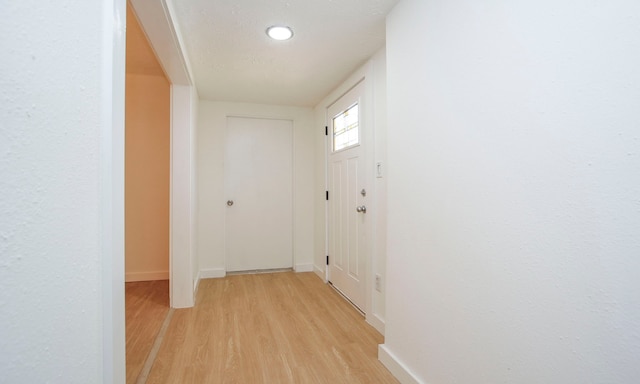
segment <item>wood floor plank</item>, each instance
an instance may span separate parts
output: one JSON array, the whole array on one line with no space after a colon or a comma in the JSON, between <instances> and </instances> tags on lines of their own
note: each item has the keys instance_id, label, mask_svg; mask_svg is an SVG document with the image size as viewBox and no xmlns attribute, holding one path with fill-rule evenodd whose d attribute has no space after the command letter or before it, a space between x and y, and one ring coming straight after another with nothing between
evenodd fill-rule
<instances>
[{"instance_id":1,"label":"wood floor plank","mask_svg":"<svg viewBox=\"0 0 640 384\"><path fill-rule=\"evenodd\" d=\"M383 342L382 336L364 321L363 317L348 303L314 274L285 272L269 274L239 275L201 281L195 308L176 310L148 379L148 383L398 383L377 359L377 345Z\"/></svg>"},{"instance_id":2,"label":"wood floor plank","mask_svg":"<svg viewBox=\"0 0 640 384\"><path fill-rule=\"evenodd\" d=\"M127 383L135 383L138 376L142 369L166 315L169 310L169 283L167 279L163 281L133 282L125 284L125 311L126 333L126 377Z\"/></svg>"}]
</instances>

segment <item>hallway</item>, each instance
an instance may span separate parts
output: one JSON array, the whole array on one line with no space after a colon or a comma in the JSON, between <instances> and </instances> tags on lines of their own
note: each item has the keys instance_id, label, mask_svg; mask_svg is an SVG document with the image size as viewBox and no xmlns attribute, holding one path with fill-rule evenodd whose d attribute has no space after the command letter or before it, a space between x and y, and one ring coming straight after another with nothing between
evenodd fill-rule
<instances>
[{"instance_id":1,"label":"hallway","mask_svg":"<svg viewBox=\"0 0 640 384\"><path fill-rule=\"evenodd\" d=\"M283 273L227 276L227 278L201 280L195 308L174 310L172 319L146 382L151 383L397 383L395 379L377 359L377 345L383 342L383 337L364 321L363 317L339 295L312 273ZM127 355L128 370L131 361L139 362L140 356ZM128 383L136 382L128 372ZM127 329L133 329L134 325L127 323ZM155 322L162 323L162 317ZM137 321L129 317L127 321Z\"/></svg>"}]
</instances>

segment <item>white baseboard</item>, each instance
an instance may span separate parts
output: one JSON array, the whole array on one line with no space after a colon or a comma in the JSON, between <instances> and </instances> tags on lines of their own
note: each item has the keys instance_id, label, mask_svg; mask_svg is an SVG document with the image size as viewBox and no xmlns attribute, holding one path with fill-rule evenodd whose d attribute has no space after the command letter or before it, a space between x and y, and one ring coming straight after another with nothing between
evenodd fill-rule
<instances>
[{"instance_id":1,"label":"white baseboard","mask_svg":"<svg viewBox=\"0 0 640 384\"><path fill-rule=\"evenodd\" d=\"M150 272L143 272L125 273L125 282L149 281L162 280L169 280L169 271L154 271Z\"/></svg>"},{"instance_id":2,"label":"white baseboard","mask_svg":"<svg viewBox=\"0 0 640 384\"><path fill-rule=\"evenodd\" d=\"M385 334L385 323L383 319L381 318L376 314L367 314L366 319L367 323L368 323L374 327L380 334L384 336Z\"/></svg>"},{"instance_id":3,"label":"white baseboard","mask_svg":"<svg viewBox=\"0 0 640 384\"><path fill-rule=\"evenodd\" d=\"M380 344L378 350L378 359L402 384L419 384L421 383L407 368L404 364L400 362L394 354L387 348L385 344Z\"/></svg>"},{"instance_id":4,"label":"white baseboard","mask_svg":"<svg viewBox=\"0 0 640 384\"><path fill-rule=\"evenodd\" d=\"M221 278L225 277L226 275L226 270L223 268L216 268L212 269L202 269L200 270L199 275L200 279Z\"/></svg>"},{"instance_id":5,"label":"white baseboard","mask_svg":"<svg viewBox=\"0 0 640 384\"><path fill-rule=\"evenodd\" d=\"M302 272L312 272L314 269L314 265L311 263L307 263L309 264L296 264L294 268L294 271L299 273Z\"/></svg>"},{"instance_id":6,"label":"white baseboard","mask_svg":"<svg viewBox=\"0 0 640 384\"><path fill-rule=\"evenodd\" d=\"M319 276L325 283L326 281L326 277L325 270L315 265L314 264L313 270L315 274Z\"/></svg>"}]
</instances>

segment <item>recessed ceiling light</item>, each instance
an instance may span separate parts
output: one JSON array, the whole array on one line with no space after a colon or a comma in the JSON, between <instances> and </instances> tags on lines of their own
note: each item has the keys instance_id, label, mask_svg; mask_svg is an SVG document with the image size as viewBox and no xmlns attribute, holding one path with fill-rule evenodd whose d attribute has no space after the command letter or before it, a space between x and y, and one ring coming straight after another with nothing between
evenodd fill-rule
<instances>
[{"instance_id":1,"label":"recessed ceiling light","mask_svg":"<svg viewBox=\"0 0 640 384\"><path fill-rule=\"evenodd\" d=\"M290 39L293 35L293 31L289 27L285 26L272 26L268 28L267 28L266 32L269 37L276 40L286 40Z\"/></svg>"}]
</instances>

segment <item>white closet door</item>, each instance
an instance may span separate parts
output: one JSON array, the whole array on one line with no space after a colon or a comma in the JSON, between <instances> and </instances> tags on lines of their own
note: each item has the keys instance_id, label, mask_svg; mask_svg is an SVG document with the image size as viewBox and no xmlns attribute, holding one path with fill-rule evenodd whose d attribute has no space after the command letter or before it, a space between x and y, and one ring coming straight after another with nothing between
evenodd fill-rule
<instances>
[{"instance_id":1,"label":"white closet door","mask_svg":"<svg viewBox=\"0 0 640 384\"><path fill-rule=\"evenodd\" d=\"M226 251L227 271L237 271L288 268L293 266L292 225L293 206L292 179L292 121L284 120L232 117L228 117L227 122L225 174L225 188L227 201L221 203L226 205Z\"/></svg>"}]
</instances>

